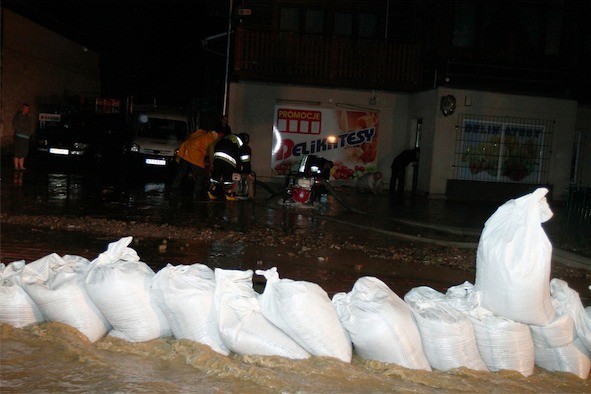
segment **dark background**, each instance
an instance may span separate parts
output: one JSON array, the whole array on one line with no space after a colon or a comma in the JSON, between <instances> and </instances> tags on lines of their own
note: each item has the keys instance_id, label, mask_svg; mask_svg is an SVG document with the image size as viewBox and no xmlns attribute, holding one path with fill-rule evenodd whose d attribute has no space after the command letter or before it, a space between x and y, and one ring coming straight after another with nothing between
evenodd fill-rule
<instances>
[{"instance_id":1,"label":"dark background","mask_svg":"<svg viewBox=\"0 0 591 394\"><path fill-rule=\"evenodd\" d=\"M103 1L95 0L21 1L5 0L2 5L36 22L101 54L101 73L102 95L109 97L124 97L132 95L138 98L157 99L168 104L184 105L188 100L219 100L223 96L226 65L226 36L208 42L207 47L201 43L204 38L227 32L230 0L156 1Z\"/></svg>"}]
</instances>

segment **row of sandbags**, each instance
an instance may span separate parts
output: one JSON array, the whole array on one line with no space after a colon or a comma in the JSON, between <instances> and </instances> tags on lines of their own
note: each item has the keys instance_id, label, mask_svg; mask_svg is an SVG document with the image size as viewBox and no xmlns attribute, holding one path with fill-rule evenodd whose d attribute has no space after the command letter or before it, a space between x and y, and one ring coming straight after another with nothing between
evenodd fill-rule
<instances>
[{"instance_id":1,"label":"row of sandbags","mask_svg":"<svg viewBox=\"0 0 591 394\"><path fill-rule=\"evenodd\" d=\"M38 322L53 321L67 324L77 329L93 343L107 334L133 341L141 341L171 335L170 327L149 291L151 280L155 272L141 261L135 251L128 246L132 239L128 237L109 245L107 250L91 262L87 259L79 256L68 255L60 256L54 253L28 264L23 261L12 262L5 267L1 264L2 294L0 301L0 321L19 327Z\"/></svg>"},{"instance_id":2,"label":"row of sandbags","mask_svg":"<svg viewBox=\"0 0 591 394\"><path fill-rule=\"evenodd\" d=\"M133 238L127 237L113 243L92 262L79 256L51 254L29 264L19 261L0 266L0 321L19 327L45 321L61 322L77 329L93 343L107 334L133 342L137 342L174 335L177 339L188 338L208 345L216 351L228 355L230 351L240 354L276 355L297 359L306 358L312 355L335 357L350 363L352 355L352 344L341 324L328 296L318 285L307 282L293 282L292 297L283 301L290 304L285 315L280 313L282 306L273 303L273 297L264 298L253 289L253 271L213 270L202 264L167 266L156 274L129 246ZM268 277L267 296L274 289L281 292L281 286L275 288L272 284L279 280L275 269L260 273Z\"/></svg>"},{"instance_id":3,"label":"row of sandbags","mask_svg":"<svg viewBox=\"0 0 591 394\"><path fill-rule=\"evenodd\" d=\"M589 344L591 337L591 308L584 309L576 291L570 289L564 281L552 278L552 289L551 300L557 311L555 317L549 324L542 326L529 325L496 315L482 307L482 293L475 290L474 286L468 282L448 289L446 295L425 287L414 288L404 297L417 318L417 323L422 333L427 330L428 334L421 337L435 337L434 333L438 331L440 340L436 345L422 341L432 367L444 370L466 365L473 369L482 369L481 358L489 371L514 370L528 376L532 374L535 365L551 371L569 372L584 379L588 377L591 366L591 348ZM579 328L574 327L574 320L580 321ZM566 293L571 297L567 302L563 297Z\"/></svg>"},{"instance_id":4,"label":"row of sandbags","mask_svg":"<svg viewBox=\"0 0 591 394\"><path fill-rule=\"evenodd\" d=\"M20 327L45 320L62 322L78 329L93 342L108 334L132 341L141 341L173 335L203 343L220 353L275 355L298 359L312 355L334 357L349 363L353 350L362 358L397 364L408 368L448 370L460 367L489 371L514 370L527 376L533 373L534 364L550 370L570 372L585 379L589 371L589 344L591 340L591 318L583 308L577 293L561 280L553 279L551 299L558 316L546 326L527 325L494 315L481 306L481 294L469 283L451 287L445 295L425 286L412 289L402 300L384 282L372 277L360 277L349 293L336 293L332 299L316 284L279 278L276 268L256 271L268 281L262 295L253 290L253 271L213 270L202 264L167 266L155 274L128 246L132 239L128 237L109 245L108 249L92 262L80 257L51 255L27 265L20 261L1 268L0 321Z\"/></svg>"}]
</instances>

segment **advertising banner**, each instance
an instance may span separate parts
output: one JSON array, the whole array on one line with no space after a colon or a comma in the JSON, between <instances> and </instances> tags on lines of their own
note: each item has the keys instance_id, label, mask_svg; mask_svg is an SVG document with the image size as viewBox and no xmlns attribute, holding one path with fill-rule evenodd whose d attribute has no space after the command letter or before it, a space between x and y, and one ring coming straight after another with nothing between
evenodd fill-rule
<instances>
[{"instance_id":1,"label":"advertising banner","mask_svg":"<svg viewBox=\"0 0 591 394\"><path fill-rule=\"evenodd\" d=\"M458 178L471 180L534 183L540 182L542 160L543 162L545 127L541 125L518 124L501 122L464 119L461 138L462 144L461 150L463 165Z\"/></svg>"},{"instance_id":2,"label":"advertising banner","mask_svg":"<svg viewBox=\"0 0 591 394\"><path fill-rule=\"evenodd\" d=\"M359 110L331 109L312 107L277 104L275 108L273 131L272 174L276 176L281 176L296 172L303 157L307 155L315 155L333 161L334 165L331 171L331 179L351 180L359 177L365 172L376 172L378 142L379 122L378 114L374 112Z\"/></svg>"}]
</instances>

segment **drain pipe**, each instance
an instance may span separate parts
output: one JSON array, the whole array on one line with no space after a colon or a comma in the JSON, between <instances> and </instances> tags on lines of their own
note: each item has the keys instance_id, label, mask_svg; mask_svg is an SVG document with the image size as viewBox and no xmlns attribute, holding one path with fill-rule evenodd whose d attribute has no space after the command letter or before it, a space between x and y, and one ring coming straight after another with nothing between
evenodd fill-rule
<instances>
[{"instance_id":1,"label":"drain pipe","mask_svg":"<svg viewBox=\"0 0 591 394\"><path fill-rule=\"evenodd\" d=\"M415 147L417 150L417 160L413 162L413 167L412 190L412 198L411 196L412 203L412 207L414 208L416 197L417 188L418 182L418 173L420 157L420 137L422 125L422 118L418 118L416 124L415 143Z\"/></svg>"},{"instance_id":2,"label":"drain pipe","mask_svg":"<svg viewBox=\"0 0 591 394\"><path fill-rule=\"evenodd\" d=\"M227 41L226 56L226 65L225 76L223 106L223 110L222 114L227 116L228 106L229 79L229 72L230 52L231 34L232 22L233 0L230 0L229 8L228 21Z\"/></svg>"}]
</instances>

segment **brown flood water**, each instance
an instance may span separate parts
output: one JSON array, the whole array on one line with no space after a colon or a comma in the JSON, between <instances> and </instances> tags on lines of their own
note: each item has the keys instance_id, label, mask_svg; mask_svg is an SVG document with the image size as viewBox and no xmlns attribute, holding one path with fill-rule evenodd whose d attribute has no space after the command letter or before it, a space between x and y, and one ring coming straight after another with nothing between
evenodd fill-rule
<instances>
[{"instance_id":1,"label":"brown flood water","mask_svg":"<svg viewBox=\"0 0 591 394\"><path fill-rule=\"evenodd\" d=\"M220 355L205 346L192 341L167 338L135 343L107 337L93 344L75 330L61 323L45 323L18 329L0 323L2 364L0 372L1 392L135 392L264 393L269 392L296 393L328 393L435 392L536 392L578 393L591 392L591 382L565 373L552 373L536 368L534 374L526 378L516 372L504 371L496 373L482 372L464 369L445 372L412 371L392 364L363 360L355 356L351 364L328 358L315 357L305 360L291 360L279 357Z\"/></svg>"}]
</instances>

